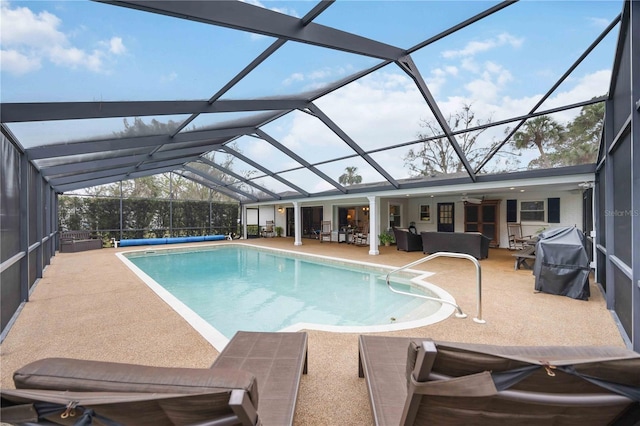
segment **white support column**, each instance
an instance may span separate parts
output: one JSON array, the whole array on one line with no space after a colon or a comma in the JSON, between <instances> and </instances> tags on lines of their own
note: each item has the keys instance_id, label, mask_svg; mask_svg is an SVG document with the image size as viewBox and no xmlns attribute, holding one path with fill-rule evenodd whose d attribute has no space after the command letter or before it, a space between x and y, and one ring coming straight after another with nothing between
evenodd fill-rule
<instances>
[{"instance_id":1,"label":"white support column","mask_svg":"<svg viewBox=\"0 0 640 426\"><path fill-rule=\"evenodd\" d=\"M246 205L242 205L242 237L245 241L247 238L247 209Z\"/></svg>"},{"instance_id":2,"label":"white support column","mask_svg":"<svg viewBox=\"0 0 640 426\"><path fill-rule=\"evenodd\" d=\"M293 203L294 211L294 237L295 235L294 242L294 246L298 246L302 245L301 236L301 208L298 202L294 201Z\"/></svg>"},{"instance_id":3,"label":"white support column","mask_svg":"<svg viewBox=\"0 0 640 426\"><path fill-rule=\"evenodd\" d=\"M370 246L369 255L379 255L378 245L379 239L378 235L378 231L380 227L378 222L379 220L377 197L373 196L368 197L369 203L369 240Z\"/></svg>"}]
</instances>

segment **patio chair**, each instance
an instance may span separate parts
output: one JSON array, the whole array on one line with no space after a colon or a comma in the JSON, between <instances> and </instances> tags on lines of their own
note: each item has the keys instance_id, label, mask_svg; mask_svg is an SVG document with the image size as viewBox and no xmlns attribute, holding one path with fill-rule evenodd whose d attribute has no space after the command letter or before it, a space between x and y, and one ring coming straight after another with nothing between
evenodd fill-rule
<instances>
[{"instance_id":1,"label":"patio chair","mask_svg":"<svg viewBox=\"0 0 640 426\"><path fill-rule=\"evenodd\" d=\"M533 235L523 235L521 223L511 223L507 223L509 243L509 250L520 250L524 248L527 244L527 242L533 240Z\"/></svg>"},{"instance_id":2,"label":"patio chair","mask_svg":"<svg viewBox=\"0 0 640 426\"><path fill-rule=\"evenodd\" d=\"M556 425L609 424L622 418L628 421L639 415L640 385L640 354L623 348L588 346L581 347L557 346L522 347L439 342L428 339L363 335L359 339L359 375L366 378L375 425L458 425L499 424Z\"/></svg>"},{"instance_id":3,"label":"patio chair","mask_svg":"<svg viewBox=\"0 0 640 426\"><path fill-rule=\"evenodd\" d=\"M332 240L332 222L330 221L322 221L321 225L321 229L319 233L319 239L321 243L327 239L328 237L328 241L331 242Z\"/></svg>"},{"instance_id":4,"label":"patio chair","mask_svg":"<svg viewBox=\"0 0 640 426\"><path fill-rule=\"evenodd\" d=\"M265 237L272 237L275 235L274 226L274 221L270 220L269 220L265 222L267 223L266 224L262 231L262 236Z\"/></svg>"},{"instance_id":5,"label":"patio chair","mask_svg":"<svg viewBox=\"0 0 640 426\"><path fill-rule=\"evenodd\" d=\"M412 233L410 229L400 228L393 227L393 231L396 243L397 250L410 251L423 251L422 237L420 235Z\"/></svg>"},{"instance_id":6,"label":"patio chair","mask_svg":"<svg viewBox=\"0 0 640 426\"><path fill-rule=\"evenodd\" d=\"M236 425L292 425L301 375L306 374L307 360L307 333L238 332L216 359L211 368L168 368L119 363L58 358L43 359L26 365L14 373L15 389L2 389L2 421L14 424L72 424L81 418L94 419L109 426L108 420L125 425Z\"/></svg>"},{"instance_id":7,"label":"patio chair","mask_svg":"<svg viewBox=\"0 0 640 426\"><path fill-rule=\"evenodd\" d=\"M364 231L360 232L359 232L354 235L354 244L363 246L369 244L369 236L368 232Z\"/></svg>"}]
</instances>

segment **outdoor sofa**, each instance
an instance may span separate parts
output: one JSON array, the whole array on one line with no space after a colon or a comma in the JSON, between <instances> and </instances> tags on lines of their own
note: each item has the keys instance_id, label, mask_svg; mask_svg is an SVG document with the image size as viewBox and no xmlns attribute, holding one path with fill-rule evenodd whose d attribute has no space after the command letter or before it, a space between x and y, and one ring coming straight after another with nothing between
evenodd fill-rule
<instances>
[{"instance_id":1,"label":"outdoor sofa","mask_svg":"<svg viewBox=\"0 0 640 426\"><path fill-rule=\"evenodd\" d=\"M60 252L77 252L89 250L100 249L103 247L102 239L96 238L92 238L90 231L62 231L60 234Z\"/></svg>"},{"instance_id":2,"label":"outdoor sofa","mask_svg":"<svg viewBox=\"0 0 640 426\"><path fill-rule=\"evenodd\" d=\"M488 257L490 238L487 237L480 233L474 232L465 233L453 232L421 232L422 243L423 247L423 253L450 252L467 254L475 257L478 259L484 259Z\"/></svg>"},{"instance_id":3,"label":"outdoor sofa","mask_svg":"<svg viewBox=\"0 0 640 426\"><path fill-rule=\"evenodd\" d=\"M640 420L640 354L620 347L599 347L541 346L535 347L470 344L432 341L426 338L414 338L361 335L359 342L359 376L365 378L371 402L374 424L379 425L558 425L631 425Z\"/></svg>"},{"instance_id":4,"label":"outdoor sofa","mask_svg":"<svg viewBox=\"0 0 640 426\"><path fill-rule=\"evenodd\" d=\"M415 251L423 251L423 245L421 236L419 234L410 232L410 230L406 228L395 228L394 226L393 230L395 238L397 250L408 251L406 252Z\"/></svg>"},{"instance_id":5,"label":"outdoor sofa","mask_svg":"<svg viewBox=\"0 0 640 426\"><path fill-rule=\"evenodd\" d=\"M307 372L307 333L238 332L216 359L210 368L168 368L119 363L59 358L49 358L30 363L13 373L16 389L2 389L2 420L14 424L69 424L70 416L75 419L71 424L83 417L104 423L105 419L122 424L139 426L208 424L225 425L230 424L274 426L292 425L301 375Z\"/></svg>"}]
</instances>

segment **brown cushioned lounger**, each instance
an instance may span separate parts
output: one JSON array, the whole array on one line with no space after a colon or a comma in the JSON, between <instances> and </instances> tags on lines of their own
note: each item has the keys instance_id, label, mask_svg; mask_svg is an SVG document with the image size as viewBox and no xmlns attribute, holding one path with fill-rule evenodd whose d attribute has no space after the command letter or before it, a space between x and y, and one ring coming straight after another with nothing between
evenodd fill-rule
<instances>
[{"instance_id":1,"label":"brown cushioned lounger","mask_svg":"<svg viewBox=\"0 0 640 426\"><path fill-rule=\"evenodd\" d=\"M638 418L638 401L640 397L640 355L632 351L616 347L527 347L480 345L433 341L429 339L362 335L359 341L359 375L366 378L375 425L509 425L516 424L539 425L580 425L633 424Z\"/></svg>"},{"instance_id":2,"label":"brown cushioned lounger","mask_svg":"<svg viewBox=\"0 0 640 426\"><path fill-rule=\"evenodd\" d=\"M2 390L2 419L16 424L41 421L52 421L56 424L74 424L80 416L92 414L96 420L105 419L127 425L170 425L205 424L279 425L292 424L301 374L306 373L307 353L307 333L260 333L238 332L209 369L153 367L129 364L58 358L43 359L29 364L14 372L15 390ZM60 417L64 412L77 414L66 418ZM71 406L75 407L75 411L67 411Z\"/></svg>"},{"instance_id":3,"label":"brown cushioned lounger","mask_svg":"<svg viewBox=\"0 0 640 426\"><path fill-rule=\"evenodd\" d=\"M238 368L252 373L257 379L260 402L259 412L263 425L283 426L292 425L301 375L307 373L307 333L303 332L290 333L286 332L276 332L272 333L239 331L216 359L211 368L214 372L218 368Z\"/></svg>"}]
</instances>

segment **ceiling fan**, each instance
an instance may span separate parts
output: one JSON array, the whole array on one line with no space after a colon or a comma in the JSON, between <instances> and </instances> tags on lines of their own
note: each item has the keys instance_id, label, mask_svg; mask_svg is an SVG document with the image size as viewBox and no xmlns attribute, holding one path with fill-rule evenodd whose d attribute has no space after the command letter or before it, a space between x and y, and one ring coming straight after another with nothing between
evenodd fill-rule
<instances>
[{"instance_id":1,"label":"ceiling fan","mask_svg":"<svg viewBox=\"0 0 640 426\"><path fill-rule=\"evenodd\" d=\"M480 204L483 202L484 198L484 195L482 198L478 198L470 197L465 194L463 194L461 198L461 201L473 204Z\"/></svg>"}]
</instances>

